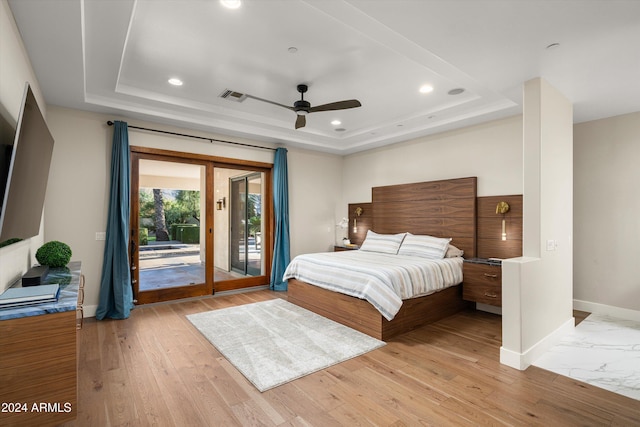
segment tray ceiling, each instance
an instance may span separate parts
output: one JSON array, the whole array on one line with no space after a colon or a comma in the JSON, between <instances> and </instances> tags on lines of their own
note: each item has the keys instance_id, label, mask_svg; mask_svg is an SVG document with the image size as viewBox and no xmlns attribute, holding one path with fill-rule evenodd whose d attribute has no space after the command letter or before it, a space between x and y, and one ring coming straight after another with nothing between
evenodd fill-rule
<instances>
[{"instance_id":1,"label":"tray ceiling","mask_svg":"<svg viewBox=\"0 0 640 427\"><path fill-rule=\"evenodd\" d=\"M243 0L240 9L227 9L217 0L180 1L22 0L9 2L48 104L131 117L244 138L345 154L520 113L522 82L535 77L543 77L573 101L576 122L640 110L640 49L640 1L491 1ZM310 87L304 98L313 106L348 99L358 99L363 106L346 110L310 113L305 128L294 130L295 112L248 97L241 102L219 97L226 89L290 106L301 97L295 87L302 82ZM167 81L178 77L184 84L175 87ZM418 91L425 84L434 88L429 94ZM465 89L462 93L451 95L453 89Z\"/></svg>"}]
</instances>

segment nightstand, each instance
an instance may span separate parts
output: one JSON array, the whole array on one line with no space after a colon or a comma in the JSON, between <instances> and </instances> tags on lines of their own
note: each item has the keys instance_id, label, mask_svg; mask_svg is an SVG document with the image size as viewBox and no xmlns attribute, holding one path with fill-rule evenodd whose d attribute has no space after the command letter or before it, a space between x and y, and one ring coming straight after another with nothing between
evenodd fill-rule
<instances>
[{"instance_id":1,"label":"nightstand","mask_svg":"<svg viewBox=\"0 0 640 427\"><path fill-rule=\"evenodd\" d=\"M355 250L359 249L359 246L356 245L352 246L344 246L334 245L334 252L344 251Z\"/></svg>"},{"instance_id":2,"label":"nightstand","mask_svg":"<svg viewBox=\"0 0 640 427\"><path fill-rule=\"evenodd\" d=\"M464 259L463 270L463 299L466 300L501 307L501 288L502 284L501 275L501 261L478 258Z\"/></svg>"}]
</instances>

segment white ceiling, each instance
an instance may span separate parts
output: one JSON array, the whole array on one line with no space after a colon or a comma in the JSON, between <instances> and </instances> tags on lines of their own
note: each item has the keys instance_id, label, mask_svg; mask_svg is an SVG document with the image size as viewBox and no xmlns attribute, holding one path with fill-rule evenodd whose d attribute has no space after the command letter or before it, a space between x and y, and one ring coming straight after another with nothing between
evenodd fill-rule
<instances>
[{"instance_id":1,"label":"white ceiling","mask_svg":"<svg viewBox=\"0 0 640 427\"><path fill-rule=\"evenodd\" d=\"M118 115L257 140L344 154L520 113L522 84L533 77L544 77L574 103L574 122L581 122L640 110L640 0L243 0L239 10L225 9L218 0L8 0L48 104ZM359 99L362 108L309 114L306 127L294 130L295 112L249 98L240 103L218 97L226 88L290 106L300 98L295 86L301 82L310 85L305 98L312 106L348 99ZM432 84L434 91L426 95L417 91L422 84ZM166 81L176 76L185 82L177 88ZM461 95L447 95L453 88L465 88ZM329 123L336 118L343 123L337 127ZM559 47L546 49L555 42Z\"/></svg>"}]
</instances>

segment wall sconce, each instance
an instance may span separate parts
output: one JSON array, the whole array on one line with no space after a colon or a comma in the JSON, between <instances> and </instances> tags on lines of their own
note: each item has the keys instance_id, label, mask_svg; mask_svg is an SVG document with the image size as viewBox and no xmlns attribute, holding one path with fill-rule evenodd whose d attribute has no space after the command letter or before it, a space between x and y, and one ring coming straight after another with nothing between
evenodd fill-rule
<instances>
[{"instance_id":1,"label":"wall sconce","mask_svg":"<svg viewBox=\"0 0 640 427\"><path fill-rule=\"evenodd\" d=\"M506 202L502 201L497 204L496 209L496 214L501 214L502 216L502 233L501 238L504 242L505 241L507 240L506 229L505 215L510 209L510 205Z\"/></svg>"},{"instance_id":2,"label":"wall sconce","mask_svg":"<svg viewBox=\"0 0 640 427\"><path fill-rule=\"evenodd\" d=\"M363 210L361 207L357 207L355 210L356 219L355 217L354 219L353 232L356 233L357 233L357 217L360 217L363 212Z\"/></svg>"},{"instance_id":3,"label":"wall sconce","mask_svg":"<svg viewBox=\"0 0 640 427\"><path fill-rule=\"evenodd\" d=\"M223 199L218 199L216 202L216 208L217 210L221 210L226 207L226 197L221 198Z\"/></svg>"}]
</instances>

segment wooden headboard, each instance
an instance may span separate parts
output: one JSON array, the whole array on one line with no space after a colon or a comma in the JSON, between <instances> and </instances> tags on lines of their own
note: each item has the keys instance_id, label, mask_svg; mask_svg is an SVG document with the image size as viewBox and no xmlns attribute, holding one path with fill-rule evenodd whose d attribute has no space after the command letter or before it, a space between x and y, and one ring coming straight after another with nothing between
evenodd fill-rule
<instances>
[{"instance_id":1,"label":"wooden headboard","mask_svg":"<svg viewBox=\"0 0 640 427\"><path fill-rule=\"evenodd\" d=\"M386 234L408 232L418 234L452 238L452 244L463 250L466 258L476 257L476 197L477 177L464 178L377 187L372 188L372 209L373 217L371 230ZM349 216L352 224L352 213L350 208Z\"/></svg>"}]
</instances>

